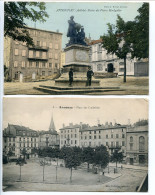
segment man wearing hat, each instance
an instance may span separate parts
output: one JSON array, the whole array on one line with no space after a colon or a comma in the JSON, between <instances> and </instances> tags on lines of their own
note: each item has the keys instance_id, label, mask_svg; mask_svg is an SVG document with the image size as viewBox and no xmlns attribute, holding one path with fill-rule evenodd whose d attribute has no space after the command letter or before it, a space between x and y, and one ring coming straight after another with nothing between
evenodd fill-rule
<instances>
[{"instance_id":1,"label":"man wearing hat","mask_svg":"<svg viewBox=\"0 0 155 195\"><path fill-rule=\"evenodd\" d=\"M74 69L70 68L69 75L69 85L72 86L73 78L73 70Z\"/></svg>"},{"instance_id":2,"label":"man wearing hat","mask_svg":"<svg viewBox=\"0 0 155 195\"><path fill-rule=\"evenodd\" d=\"M89 66L87 73L87 78L88 86L91 86L91 79L94 74L90 67Z\"/></svg>"}]
</instances>

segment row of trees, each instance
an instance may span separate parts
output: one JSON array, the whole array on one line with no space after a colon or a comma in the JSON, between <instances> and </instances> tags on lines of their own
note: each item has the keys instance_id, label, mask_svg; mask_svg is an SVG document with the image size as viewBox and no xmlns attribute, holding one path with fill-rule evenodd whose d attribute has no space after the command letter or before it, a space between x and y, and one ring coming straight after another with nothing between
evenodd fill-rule
<instances>
[{"instance_id":1,"label":"row of trees","mask_svg":"<svg viewBox=\"0 0 155 195\"><path fill-rule=\"evenodd\" d=\"M105 48L106 49L108 54L115 54L119 59L123 59L124 61L124 82L126 82L126 63L127 55L131 55L131 59L135 57L139 59L144 58L148 58L149 56L149 4L147 3L143 3L142 8L141 6L138 10L139 14L135 17L134 21L129 21L125 22L118 14L117 18L116 23L115 25L108 23L108 33L104 35L101 37L103 41L102 44L104 49Z\"/></svg>"},{"instance_id":2,"label":"row of trees","mask_svg":"<svg viewBox=\"0 0 155 195\"><path fill-rule=\"evenodd\" d=\"M110 156L105 146L102 145L95 148L87 147L83 148L77 147L65 147L65 146L60 149L56 148L50 148L38 149L37 154L38 152L38 156L43 158L45 157L56 158L58 163L58 159L63 159L64 161L65 167L70 169L70 181L72 181L72 172L73 168L75 169L83 163L87 163L87 170L90 171L90 164L93 164L93 166L97 166L100 170L102 173L103 171L103 169L106 168L109 162L109 161L116 162L116 168L117 166L117 162L121 162L123 159L123 154L117 150Z\"/></svg>"}]
</instances>

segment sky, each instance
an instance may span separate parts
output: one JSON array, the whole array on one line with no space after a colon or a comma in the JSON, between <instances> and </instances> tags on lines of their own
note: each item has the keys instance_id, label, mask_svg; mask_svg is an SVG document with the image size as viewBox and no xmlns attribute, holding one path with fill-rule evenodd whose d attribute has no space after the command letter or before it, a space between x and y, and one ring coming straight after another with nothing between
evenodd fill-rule
<instances>
[{"instance_id":1,"label":"sky","mask_svg":"<svg viewBox=\"0 0 155 195\"><path fill-rule=\"evenodd\" d=\"M117 17L118 13L125 21L129 21L134 20L134 19L138 14L137 9L142 6L142 2L130 2L132 3L126 2L127 3L119 2L115 3L101 2L88 2L90 3L83 2L79 3L75 2L47 2L46 5L46 10L49 16L49 19L48 17L45 23L35 22L37 23L35 23L29 20L26 20L27 25L31 27L35 27L39 29L43 29L51 31L55 31L59 30L59 32L63 33L62 46L63 49L68 41L68 38L66 37L68 26L68 21L72 15L74 16L74 20L76 23L80 23L84 28L87 38L90 35L93 40L96 40L100 38L103 34L107 32L107 23L115 24Z\"/></svg>"},{"instance_id":2,"label":"sky","mask_svg":"<svg viewBox=\"0 0 155 195\"><path fill-rule=\"evenodd\" d=\"M52 115L53 117L57 132L61 128L63 124L68 125L69 123L78 124L81 122L84 123L89 124L90 126L98 124L98 119L100 122L100 124L105 124L105 122L116 122L122 124L127 124L129 119L132 124L140 119L148 119L148 102L146 99L138 98L102 98L66 98L50 98L46 97L42 98L41 97L35 98L15 98L4 98L3 105L3 128L7 127L9 122L9 124L20 125L28 127L34 130L48 130L50 123Z\"/></svg>"}]
</instances>

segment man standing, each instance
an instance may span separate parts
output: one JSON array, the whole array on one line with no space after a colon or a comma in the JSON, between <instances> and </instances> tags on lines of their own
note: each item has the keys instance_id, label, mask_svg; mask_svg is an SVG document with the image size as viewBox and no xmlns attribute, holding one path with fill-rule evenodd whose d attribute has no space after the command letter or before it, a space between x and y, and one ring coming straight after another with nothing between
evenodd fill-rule
<instances>
[{"instance_id":1,"label":"man standing","mask_svg":"<svg viewBox=\"0 0 155 195\"><path fill-rule=\"evenodd\" d=\"M69 75L69 85L72 86L73 78L73 70L74 69L70 68Z\"/></svg>"},{"instance_id":2,"label":"man standing","mask_svg":"<svg viewBox=\"0 0 155 195\"><path fill-rule=\"evenodd\" d=\"M88 86L91 86L91 79L94 74L90 67L89 68L87 72L87 78Z\"/></svg>"}]
</instances>

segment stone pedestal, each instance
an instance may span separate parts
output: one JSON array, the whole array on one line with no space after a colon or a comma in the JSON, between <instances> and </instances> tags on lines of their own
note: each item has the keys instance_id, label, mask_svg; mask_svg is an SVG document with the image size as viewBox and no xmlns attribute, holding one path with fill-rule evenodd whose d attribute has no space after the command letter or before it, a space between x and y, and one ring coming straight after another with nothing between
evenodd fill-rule
<instances>
[{"instance_id":1,"label":"stone pedestal","mask_svg":"<svg viewBox=\"0 0 155 195\"><path fill-rule=\"evenodd\" d=\"M55 84L58 86L62 86L67 84L69 81L69 76L68 74L71 67L73 70L73 86L86 86L87 78L87 72L89 67L91 67L89 57L89 46L75 44L69 46L64 49L65 53L65 64L63 67L62 75L57 79L55 80ZM99 80L93 79L92 80L92 86L99 86Z\"/></svg>"}]
</instances>

